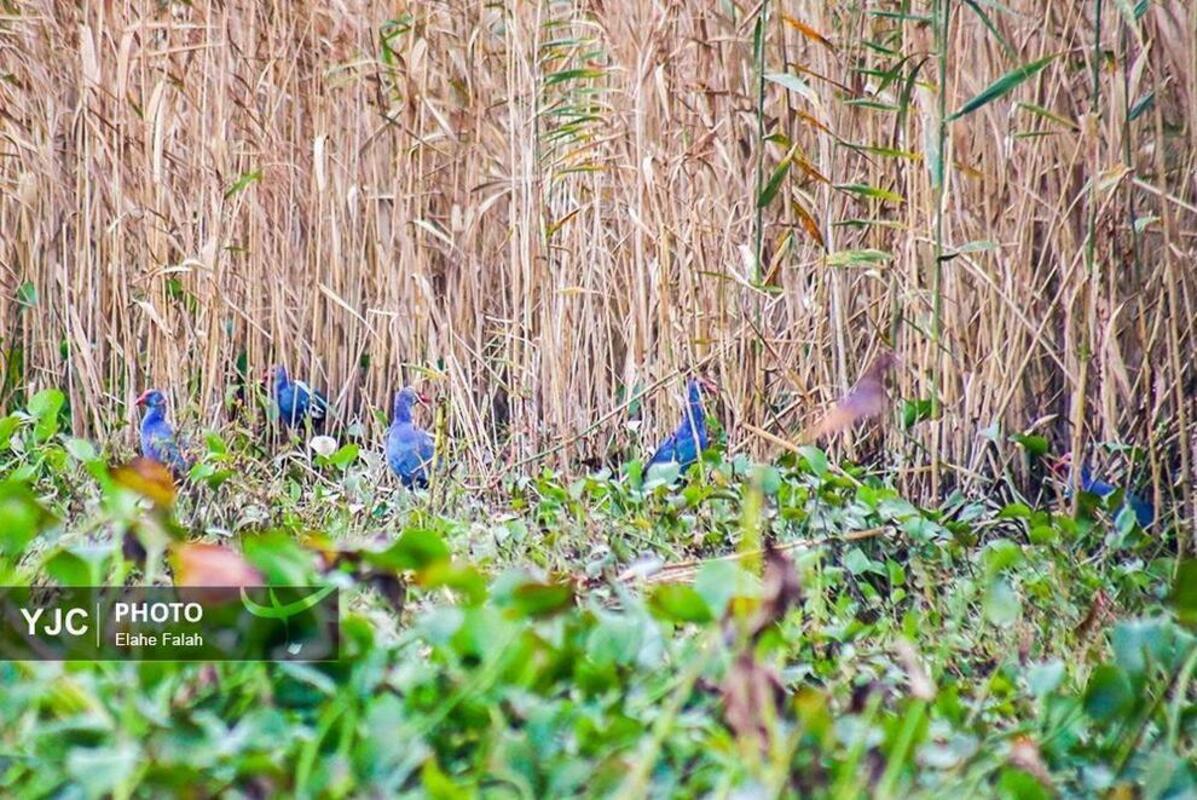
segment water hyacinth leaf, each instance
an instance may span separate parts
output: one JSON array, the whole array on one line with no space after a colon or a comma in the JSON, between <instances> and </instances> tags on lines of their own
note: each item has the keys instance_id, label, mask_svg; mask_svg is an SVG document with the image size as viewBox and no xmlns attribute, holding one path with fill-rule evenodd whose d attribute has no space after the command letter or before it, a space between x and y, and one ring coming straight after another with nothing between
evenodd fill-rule
<instances>
[{"instance_id":1,"label":"water hyacinth leaf","mask_svg":"<svg viewBox=\"0 0 1197 800\"><path fill-rule=\"evenodd\" d=\"M1038 698L1042 698L1060 687L1066 675L1065 663L1058 659L1032 665L1025 671L1027 684L1032 694Z\"/></svg>"},{"instance_id":2,"label":"water hyacinth leaf","mask_svg":"<svg viewBox=\"0 0 1197 800\"><path fill-rule=\"evenodd\" d=\"M986 618L993 624L1001 627L1010 625L1017 621L1021 614L1021 601L1015 589L1003 578L999 578L992 581L983 598L983 611Z\"/></svg>"},{"instance_id":3,"label":"water hyacinth leaf","mask_svg":"<svg viewBox=\"0 0 1197 800\"><path fill-rule=\"evenodd\" d=\"M53 521L54 517L44 509L28 485L22 482L8 480L0 484L0 554L11 556L18 556L23 553L28 543Z\"/></svg>"},{"instance_id":4,"label":"water hyacinth leaf","mask_svg":"<svg viewBox=\"0 0 1197 800\"><path fill-rule=\"evenodd\" d=\"M448 562L452 553L440 535L430 529L410 528L404 532L396 543L384 551L365 557L374 565L395 570L416 570L423 569L438 563Z\"/></svg>"},{"instance_id":5,"label":"water hyacinth leaf","mask_svg":"<svg viewBox=\"0 0 1197 800\"><path fill-rule=\"evenodd\" d=\"M1006 73L964 104L959 110L947 117L947 121L953 121L966 115L1005 95L1047 66L1056 58L1056 54L1052 54L1019 67Z\"/></svg>"},{"instance_id":6,"label":"water hyacinth leaf","mask_svg":"<svg viewBox=\"0 0 1197 800\"><path fill-rule=\"evenodd\" d=\"M1168 599L1178 618L1182 623L1191 627L1197 627L1197 559L1186 559L1178 567Z\"/></svg>"},{"instance_id":7,"label":"water hyacinth leaf","mask_svg":"<svg viewBox=\"0 0 1197 800\"><path fill-rule=\"evenodd\" d=\"M703 624L711 621L713 617L710 609L703 597L695 588L687 584L677 583L665 583L656 587L649 598L649 608L656 616L671 621Z\"/></svg>"},{"instance_id":8,"label":"water hyacinth leaf","mask_svg":"<svg viewBox=\"0 0 1197 800\"><path fill-rule=\"evenodd\" d=\"M813 445L801 445L799 449L800 454L807 468L821 480L826 477L829 469L829 461L824 451L818 447Z\"/></svg>"},{"instance_id":9,"label":"water hyacinth leaf","mask_svg":"<svg viewBox=\"0 0 1197 800\"><path fill-rule=\"evenodd\" d=\"M544 617L564 610L572 605L574 597L573 589L569 585L562 583L546 583L529 581L518 586L509 595L509 609L516 617Z\"/></svg>"},{"instance_id":10,"label":"water hyacinth leaf","mask_svg":"<svg viewBox=\"0 0 1197 800\"><path fill-rule=\"evenodd\" d=\"M1104 664L1097 667L1091 675L1085 691L1084 700L1084 709L1092 719L1108 725L1124 720L1133 710L1135 702L1133 690L1129 679L1123 670L1116 666L1108 664Z\"/></svg>"}]
</instances>

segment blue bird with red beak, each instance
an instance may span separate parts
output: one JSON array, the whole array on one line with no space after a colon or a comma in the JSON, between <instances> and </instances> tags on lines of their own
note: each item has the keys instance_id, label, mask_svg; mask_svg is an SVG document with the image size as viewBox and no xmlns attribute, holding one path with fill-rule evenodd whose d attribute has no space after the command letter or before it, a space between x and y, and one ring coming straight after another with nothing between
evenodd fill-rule
<instances>
[{"instance_id":1,"label":"blue bird with red beak","mask_svg":"<svg viewBox=\"0 0 1197 800\"><path fill-rule=\"evenodd\" d=\"M412 403L429 404L429 398L409 387L405 387L394 395L392 421L388 431L385 450L388 466L407 488L427 486L428 470L434 457L435 447L434 440L428 432L417 426L412 417Z\"/></svg>"},{"instance_id":2,"label":"blue bird with red beak","mask_svg":"<svg viewBox=\"0 0 1197 800\"><path fill-rule=\"evenodd\" d=\"M166 399L163 393L156 389L149 389L137 398L136 405L147 409L141 421L139 431L142 456L158 462L169 468L178 478L190 471L193 460L185 456L181 451L172 427L166 419Z\"/></svg>"}]
</instances>

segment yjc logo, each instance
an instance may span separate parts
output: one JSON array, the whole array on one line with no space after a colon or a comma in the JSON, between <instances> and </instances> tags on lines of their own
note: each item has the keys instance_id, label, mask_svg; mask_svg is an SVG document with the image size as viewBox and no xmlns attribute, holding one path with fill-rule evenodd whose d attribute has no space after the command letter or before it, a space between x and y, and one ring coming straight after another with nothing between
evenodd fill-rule
<instances>
[{"instance_id":1,"label":"yjc logo","mask_svg":"<svg viewBox=\"0 0 1197 800\"><path fill-rule=\"evenodd\" d=\"M88 611L84 608L73 608L65 610L56 607L42 624L39 634L49 636L57 636L64 632L73 636L82 636L88 632ZM28 609L20 608L21 613L26 621L30 638L39 635L38 623L46 609L38 608L32 612Z\"/></svg>"}]
</instances>

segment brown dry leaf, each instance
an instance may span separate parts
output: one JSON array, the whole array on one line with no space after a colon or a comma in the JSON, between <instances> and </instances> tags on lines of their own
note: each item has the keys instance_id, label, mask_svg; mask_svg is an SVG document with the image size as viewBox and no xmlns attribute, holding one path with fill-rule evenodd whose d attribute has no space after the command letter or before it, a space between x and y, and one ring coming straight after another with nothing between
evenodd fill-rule
<instances>
[{"instance_id":1,"label":"brown dry leaf","mask_svg":"<svg viewBox=\"0 0 1197 800\"><path fill-rule=\"evenodd\" d=\"M791 607L801 600L801 586L792 562L785 554L775 548L771 541L766 540L764 552L764 572L762 580L762 601L749 625L749 636L753 642L770 626L780 621Z\"/></svg>"},{"instance_id":2,"label":"brown dry leaf","mask_svg":"<svg viewBox=\"0 0 1197 800\"><path fill-rule=\"evenodd\" d=\"M784 22L792 27L807 38L829 49L830 51L835 52L836 48L828 39L811 26L791 15L783 13L782 17Z\"/></svg>"},{"instance_id":3,"label":"brown dry leaf","mask_svg":"<svg viewBox=\"0 0 1197 800\"><path fill-rule=\"evenodd\" d=\"M850 391L820 420L806 429L801 438L805 442L809 443L847 429L862 421L878 416L884 412L890 400L885 388L885 379L897 362L897 357L890 351L878 355Z\"/></svg>"},{"instance_id":4,"label":"brown dry leaf","mask_svg":"<svg viewBox=\"0 0 1197 800\"><path fill-rule=\"evenodd\" d=\"M792 206L803 228L807 233L821 248L826 249L825 241L821 231L817 222L807 209L795 200Z\"/></svg>"},{"instance_id":5,"label":"brown dry leaf","mask_svg":"<svg viewBox=\"0 0 1197 800\"><path fill-rule=\"evenodd\" d=\"M1089 609L1085 617L1074 631L1079 639L1086 639L1093 633L1105 625L1111 618L1111 602L1103 590L1098 590L1094 596Z\"/></svg>"},{"instance_id":6,"label":"brown dry leaf","mask_svg":"<svg viewBox=\"0 0 1197 800\"><path fill-rule=\"evenodd\" d=\"M786 695L783 684L774 670L759 663L754 657L751 651L747 650L738 656L725 677L720 688L724 704L724 714L727 725L738 737L755 739L762 749L768 749L770 726L769 721L780 719Z\"/></svg>"},{"instance_id":7,"label":"brown dry leaf","mask_svg":"<svg viewBox=\"0 0 1197 800\"><path fill-rule=\"evenodd\" d=\"M155 505L162 508L169 508L173 505L176 495L176 488L172 474L166 466L152 459L142 457L138 457L123 465L117 466L111 469L112 478L118 484L134 491L150 500Z\"/></svg>"},{"instance_id":8,"label":"brown dry leaf","mask_svg":"<svg viewBox=\"0 0 1197 800\"><path fill-rule=\"evenodd\" d=\"M174 550L173 561L175 585L187 587L238 587L263 585L263 579L260 573L237 552L219 545L200 543L179 544Z\"/></svg>"}]
</instances>

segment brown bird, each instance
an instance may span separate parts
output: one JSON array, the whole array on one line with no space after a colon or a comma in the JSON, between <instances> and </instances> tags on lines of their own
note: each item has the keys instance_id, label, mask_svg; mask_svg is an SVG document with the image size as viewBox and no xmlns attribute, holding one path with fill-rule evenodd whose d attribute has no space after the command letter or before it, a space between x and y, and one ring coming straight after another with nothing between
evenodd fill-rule
<instances>
[{"instance_id":1,"label":"brown bird","mask_svg":"<svg viewBox=\"0 0 1197 800\"><path fill-rule=\"evenodd\" d=\"M847 429L862 421L882 414L890 401L885 386L885 380L888 374L898 362L896 355L887 350L877 356L846 395L816 423L808 427L801 436L801 441L809 443Z\"/></svg>"}]
</instances>

